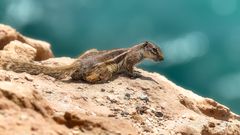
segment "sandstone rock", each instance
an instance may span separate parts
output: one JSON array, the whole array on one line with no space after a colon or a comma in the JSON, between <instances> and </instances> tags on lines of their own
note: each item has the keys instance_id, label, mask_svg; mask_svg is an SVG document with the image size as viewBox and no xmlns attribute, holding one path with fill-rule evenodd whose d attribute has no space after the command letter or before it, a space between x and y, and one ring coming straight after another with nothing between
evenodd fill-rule
<instances>
[{"instance_id":1,"label":"sandstone rock","mask_svg":"<svg viewBox=\"0 0 240 135\"><path fill-rule=\"evenodd\" d=\"M123 120L113 119L115 118L109 118L98 116L90 116L82 114L67 112L66 111L63 117L64 118L54 117L54 118L59 124L63 124L70 128L77 127L83 132L89 134L97 134L101 133L108 134L116 134L114 135L122 134L126 134L133 135L137 134L137 131L133 128L131 124Z\"/></svg>"},{"instance_id":2,"label":"sandstone rock","mask_svg":"<svg viewBox=\"0 0 240 135\"><path fill-rule=\"evenodd\" d=\"M17 40L22 41L21 37L20 37L18 32L16 32L16 30L12 28L11 27L6 25L0 24L0 49L3 49L4 46L10 42L14 40Z\"/></svg>"},{"instance_id":3,"label":"sandstone rock","mask_svg":"<svg viewBox=\"0 0 240 135\"><path fill-rule=\"evenodd\" d=\"M8 100L12 101L14 103L21 108L26 108L34 110L47 117L53 113L52 109L51 109L43 98L35 91L23 86L9 82L1 81L0 84L0 95ZM3 107L2 109L4 109Z\"/></svg>"},{"instance_id":4,"label":"sandstone rock","mask_svg":"<svg viewBox=\"0 0 240 135\"><path fill-rule=\"evenodd\" d=\"M0 134L33 134L37 135L50 134L70 134L87 134L91 135L95 134L132 135L148 135L152 134L157 135L228 135L240 135L240 117L225 106L218 103L212 99L202 97L197 95L190 91L176 85L163 76L157 73L150 73L140 69L136 69L143 76L135 79L120 75L108 83L98 84L90 84L80 81L66 80L58 80L46 75L30 75L26 73L17 73L10 71L1 70L0 66ZM0 52L0 60L15 57L19 60L30 61L37 60L41 49L33 45L36 42L22 36L10 27L0 25L0 46L6 46ZM71 64L74 60L70 58L53 58L37 63L49 66L58 66ZM41 59L50 57L46 55L48 57L41 57ZM27 45L31 43L31 46Z\"/></svg>"},{"instance_id":5,"label":"sandstone rock","mask_svg":"<svg viewBox=\"0 0 240 135\"><path fill-rule=\"evenodd\" d=\"M4 135L23 134L53 134L51 135L67 134L70 132L67 128L56 123L49 117L53 112L44 99L35 91L23 85L7 82L2 81L0 84L0 134Z\"/></svg>"},{"instance_id":6,"label":"sandstone rock","mask_svg":"<svg viewBox=\"0 0 240 135\"><path fill-rule=\"evenodd\" d=\"M23 43L26 43L33 47L37 50L37 54L35 58L35 60L39 61L41 60L45 60L49 58L52 58L54 56L50 48L51 48L51 45L48 43L44 41L37 40L24 36L21 37L23 38L25 42Z\"/></svg>"},{"instance_id":7,"label":"sandstone rock","mask_svg":"<svg viewBox=\"0 0 240 135\"><path fill-rule=\"evenodd\" d=\"M9 59L8 58L20 60L28 62L26 61L33 61L35 59L36 55L37 52L35 48L32 47L27 44L20 42L16 40L15 40L13 41L12 41L3 48L3 50L0 50L0 57L1 59L5 58Z\"/></svg>"},{"instance_id":8,"label":"sandstone rock","mask_svg":"<svg viewBox=\"0 0 240 135\"><path fill-rule=\"evenodd\" d=\"M5 45L9 44L12 41L16 40L20 42L25 43L36 49L36 55L34 59L39 61L41 60L45 60L49 58L53 57L53 54L50 48L52 46L48 43L43 41L37 40L24 36L19 33L14 29L11 27L6 25L0 24L0 49L3 49Z\"/></svg>"},{"instance_id":9,"label":"sandstone rock","mask_svg":"<svg viewBox=\"0 0 240 135\"><path fill-rule=\"evenodd\" d=\"M226 107L208 98L204 98L175 85L164 77L156 73L151 73L138 69L139 72L146 77L151 78L150 80L140 79L131 79L121 75L114 80L108 83L94 85L81 82L63 81L56 81L46 80L44 76L38 75L39 76L28 75L32 81L27 81L25 72L20 74L8 71L0 70L0 80L4 80L9 77L11 81L4 81L0 83L0 90L2 91L0 108L4 114L8 114L8 110L12 109L19 114L23 113L28 116L33 112L42 117L40 122L46 123L52 125L59 125L65 131L69 133L100 134L100 133L111 134L155 134L157 135L162 133L167 134L191 134L195 135L202 134L223 134L240 134L240 125L239 116L233 113ZM148 103L138 98L142 93L146 93L151 100ZM131 98L126 101L126 93L131 93ZM109 99L116 99L117 103L110 102ZM34 127L33 127L33 132L42 130ZM115 90L114 92L102 92L102 88L106 91ZM150 88L146 91L142 89L143 86ZM34 102L37 102L38 107L34 107ZM56 121L48 123L49 119ZM26 109L31 111L31 113L24 111ZM11 119L16 119L16 117L11 116ZM69 64L73 61L69 59ZM6 121L2 121L4 126ZM13 79L14 76L19 79ZM121 81L122 85L118 85ZM14 125L12 128L15 129ZM39 132L35 134L40 134Z\"/></svg>"}]
</instances>

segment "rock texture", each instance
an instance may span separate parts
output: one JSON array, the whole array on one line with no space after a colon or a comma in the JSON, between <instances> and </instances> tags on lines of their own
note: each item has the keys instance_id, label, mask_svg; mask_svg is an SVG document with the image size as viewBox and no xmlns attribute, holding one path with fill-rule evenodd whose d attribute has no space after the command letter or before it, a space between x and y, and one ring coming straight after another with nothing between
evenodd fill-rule
<instances>
[{"instance_id":1,"label":"rock texture","mask_svg":"<svg viewBox=\"0 0 240 135\"><path fill-rule=\"evenodd\" d=\"M3 47L12 41L14 41L16 40L20 42L25 43L32 47L36 49L36 56L34 56L34 60L40 61L41 60L45 60L49 58L53 57L53 54L50 48L51 47L49 43L43 41L37 40L24 36L16 31L16 30L11 27L6 25L0 24L0 49L3 49Z\"/></svg>"},{"instance_id":2,"label":"rock texture","mask_svg":"<svg viewBox=\"0 0 240 135\"><path fill-rule=\"evenodd\" d=\"M73 81L69 78L62 80L57 80L51 77L44 75L30 75L26 73L17 73L10 71L0 70L0 134L9 135L13 134L56 135L72 135L87 134L91 135L96 134L135 135L139 134L146 135L150 134L163 135L240 135L240 117L232 112L226 107L211 99L199 96L190 91L176 85L163 76L157 73L151 73L139 69L135 69L142 73L142 77L136 79L132 79L122 75L117 76L116 79L104 84L89 84L79 81ZM14 49L5 49L0 52L1 59L9 57L5 53L22 56L19 58L25 60L27 56L29 61L34 60L36 50L24 47L26 44L21 43L21 48L29 53L21 53L25 51L13 51ZM39 64L54 66L59 65L67 65L75 59L67 58L52 58L47 60L39 62ZM18 48L18 45L10 47L13 43L9 41L7 46L11 48ZM20 45L19 42L13 41Z\"/></svg>"}]
</instances>

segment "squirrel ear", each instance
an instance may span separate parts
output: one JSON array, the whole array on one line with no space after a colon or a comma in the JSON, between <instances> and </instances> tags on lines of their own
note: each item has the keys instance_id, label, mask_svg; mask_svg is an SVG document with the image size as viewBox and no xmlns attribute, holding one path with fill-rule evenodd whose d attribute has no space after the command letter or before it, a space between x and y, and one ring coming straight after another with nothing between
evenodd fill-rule
<instances>
[{"instance_id":1,"label":"squirrel ear","mask_svg":"<svg viewBox=\"0 0 240 135\"><path fill-rule=\"evenodd\" d=\"M148 46L148 41L145 41L143 44L143 46L144 48Z\"/></svg>"}]
</instances>

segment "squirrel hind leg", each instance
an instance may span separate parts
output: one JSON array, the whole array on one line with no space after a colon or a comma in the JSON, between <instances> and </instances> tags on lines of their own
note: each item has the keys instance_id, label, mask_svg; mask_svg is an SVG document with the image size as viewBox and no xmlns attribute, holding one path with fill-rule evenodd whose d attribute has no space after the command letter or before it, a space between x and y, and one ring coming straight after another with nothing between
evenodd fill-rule
<instances>
[{"instance_id":1,"label":"squirrel hind leg","mask_svg":"<svg viewBox=\"0 0 240 135\"><path fill-rule=\"evenodd\" d=\"M112 74L113 74L111 70L108 70L110 69L105 67L105 66L98 66L94 68L85 74L84 79L86 81L92 83L104 83L108 81L112 78Z\"/></svg>"},{"instance_id":2,"label":"squirrel hind leg","mask_svg":"<svg viewBox=\"0 0 240 135\"><path fill-rule=\"evenodd\" d=\"M82 76L80 70L77 70L71 74L72 81L73 80L81 80L82 78Z\"/></svg>"}]
</instances>

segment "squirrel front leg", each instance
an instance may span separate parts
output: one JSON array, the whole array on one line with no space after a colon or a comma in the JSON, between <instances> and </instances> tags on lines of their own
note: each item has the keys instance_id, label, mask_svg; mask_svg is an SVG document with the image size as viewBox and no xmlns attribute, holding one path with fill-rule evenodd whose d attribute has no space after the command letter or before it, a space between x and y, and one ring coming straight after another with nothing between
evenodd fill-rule
<instances>
[{"instance_id":1,"label":"squirrel front leg","mask_svg":"<svg viewBox=\"0 0 240 135\"><path fill-rule=\"evenodd\" d=\"M128 66L126 69L126 74L132 78L137 78L141 77L141 75L139 71L135 71L133 66Z\"/></svg>"},{"instance_id":2,"label":"squirrel front leg","mask_svg":"<svg viewBox=\"0 0 240 135\"><path fill-rule=\"evenodd\" d=\"M132 53L131 57L128 57L126 58L124 63L125 73L129 76L133 78L136 78L141 77L140 72L134 70L134 67L137 62L135 61L138 61L139 58L133 54Z\"/></svg>"}]
</instances>

